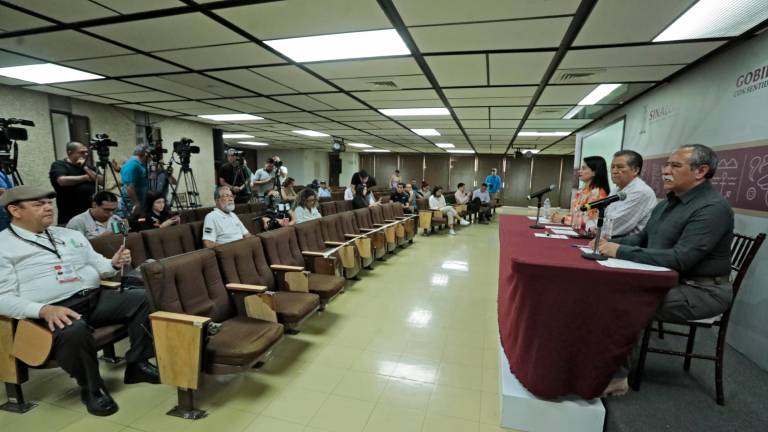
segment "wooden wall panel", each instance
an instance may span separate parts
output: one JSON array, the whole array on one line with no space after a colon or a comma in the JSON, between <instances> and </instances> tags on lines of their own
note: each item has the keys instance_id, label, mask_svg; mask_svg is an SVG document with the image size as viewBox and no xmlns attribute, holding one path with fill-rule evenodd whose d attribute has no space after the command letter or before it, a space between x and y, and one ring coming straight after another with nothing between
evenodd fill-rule
<instances>
[{"instance_id":1,"label":"wooden wall panel","mask_svg":"<svg viewBox=\"0 0 768 432\"><path fill-rule=\"evenodd\" d=\"M419 185L423 178L423 155L419 154L418 155L408 154L400 154L400 166L401 176L405 182L409 182L412 179L416 179Z\"/></svg>"},{"instance_id":2,"label":"wooden wall panel","mask_svg":"<svg viewBox=\"0 0 768 432\"><path fill-rule=\"evenodd\" d=\"M374 175L374 159L375 155L370 154L361 153L359 159L359 170L365 170L370 175ZM342 180L348 182L351 180L353 173L346 173L345 178Z\"/></svg>"},{"instance_id":3,"label":"wooden wall panel","mask_svg":"<svg viewBox=\"0 0 768 432\"><path fill-rule=\"evenodd\" d=\"M375 160L375 173L373 174L376 179L378 187L385 187L389 185L389 177L393 174L395 169L397 169L397 154L377 154Z\"/></svg>"},{"instance_id":4,"label":"wooden wall panel","mask_svg":"<svg viewBox=\"0 0 768 432\"><path fill-rule=\"evenodd\" d=\"M504 179L503 170L503 155L478 155L478 169L476 174L476 178L478 187L484 182L486 177L489 175L492 168L497 168L497 174Z\"/></svg>"},{"instance_id":5,"label":"wooden wall panel","mask_svg":"<svg viewBox=\"0 0 768 432\"><path fill-rule=\"evenodd\" d=\"M442 186L444 190L448 190L449 172L449 155L434 155L430 154L425 157L425 180L433 187L438 185Z\"/></svg>"},{"instance_id":6,"label":"wooden wall panel","mask_svg":"<svg viewBox=\"0 0 768 432\"><path fill-rule=\"evenodd\" d=\"M458 183L462 182L466 184L465 190L470 192L473 188L473 181L475 174L475 156L451 156L450 185L446 186L446 190L455 191L457 188Z\"/></svg>"},{"instance_id":7,"label":"wooden wall panel","mask_svg":"<svg viewBox=\"0 0 768 432\"><path fill-rule=\"evenodd\" d=\"M538 156L531 159L533 163L531 186L531 192L537 191L549 185L556 184L559 188L562 159L560 156ZM560 206L560 193L549 193L546 197L550 199L551 205L554 207ZM531 205L535 205L535 200L533 200Z\"/></svg>"},{"instance_id":8,"label":"wooden wall panel","mask_svg":"<svg viewBox=\"0 0 768 432\"><path fill-rule=\"evenodd\" d=\"M507 158L506 167L504 178L505 187L503 191L502 202L505 205L518 206L528 206L528 201L525 196L529 193L529 189L531 174L531 163L532 159L520 158L511 158Z\"/></svg>"}]
</instances>

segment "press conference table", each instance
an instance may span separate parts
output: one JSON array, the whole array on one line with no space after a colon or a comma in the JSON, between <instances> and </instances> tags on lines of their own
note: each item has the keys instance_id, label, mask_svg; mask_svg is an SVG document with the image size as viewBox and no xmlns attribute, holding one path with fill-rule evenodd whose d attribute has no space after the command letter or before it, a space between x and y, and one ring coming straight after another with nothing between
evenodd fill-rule
<instances>
[{"instance_id":1,"label":"press conference table","mask_svg":"<svg viewBox=\"0 0 768 432\"><path fill-rule=\"evenodd\" d=\"M607 268L594 261L583 259L575 243L587 244L585 240L540 238L534 237L534 232L546 232L529 228L533 221L523 216L500 215L500 254L498 300L498 321L502 345L512 372L528 391L541 399L553 399L574 394L588 400L599 396L637 342L642 330L651 319L669 289L677 284L678 274L672 271L660 272Z\"/></svg>"}]
</instances>

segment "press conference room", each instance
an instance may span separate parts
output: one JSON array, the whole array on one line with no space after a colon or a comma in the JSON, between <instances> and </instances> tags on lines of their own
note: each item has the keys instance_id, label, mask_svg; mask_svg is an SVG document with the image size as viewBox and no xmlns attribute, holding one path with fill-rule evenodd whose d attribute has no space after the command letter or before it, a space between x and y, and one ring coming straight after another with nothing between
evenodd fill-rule
<instances>
[{"instance_id":1,"label":"press conference room","mask_svg":"<svg viewBox=\"0 0 768 432\"><path fill-rule=\"evenodd\" d=\"M768 0L0 0L0 383L0 431L157 432L200 430L223 432L535 432L762 431L768 429L768 247L764 247L768 217Z\"/></svg>"}]
</instances>

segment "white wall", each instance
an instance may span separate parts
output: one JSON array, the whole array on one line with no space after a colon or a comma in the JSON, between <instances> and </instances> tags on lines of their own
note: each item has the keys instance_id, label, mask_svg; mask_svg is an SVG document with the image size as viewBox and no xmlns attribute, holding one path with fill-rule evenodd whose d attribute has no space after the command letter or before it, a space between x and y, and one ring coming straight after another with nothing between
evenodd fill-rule
<instances>
[{"instance_id":1,"label":"white wall","mask_svg":"<svg viewBox=\"0 0 768 432\"><path fill-rule=\"evenodd\" d=\"M768 145L768 124L766 120L768 101L768 80L763 81L766 86L744 94L739 94L738 80L740 76L768 65L768 34L762 34L710 60L672 82L657 89L624 107L577 136L576 161L580 160L578 144L584 136L603 127L626 114L624 148L636 150L646 158L665 155L678 146L689 143L701 143L722 150L726 146L744 147L755 145ZM768 245L764 245L752 266L739 294L730 323L728 338L729 343L764 368L768 369L768 261ZM735 231L754 236L759 232L768 232L768 211L743 211L736 209ZM768 195L768 191L761 191L760 194Z\"/></svg>"},{"instance_id":2,"label":"white wall","mask_svg":"<svg viewBox=\"0 0 768 432\"><path fill-rule=\"evenodd\" d=\"M328 152L326 151L304 149L302 150L283 150L271 149L267 148L258 150L258 166L253 170L263 167L267 158L278 155L288 169L288 175L295 179L297 185L309 185L315 178L319 181L328 180L329 171Z\"/></svg>"}]
</instances>

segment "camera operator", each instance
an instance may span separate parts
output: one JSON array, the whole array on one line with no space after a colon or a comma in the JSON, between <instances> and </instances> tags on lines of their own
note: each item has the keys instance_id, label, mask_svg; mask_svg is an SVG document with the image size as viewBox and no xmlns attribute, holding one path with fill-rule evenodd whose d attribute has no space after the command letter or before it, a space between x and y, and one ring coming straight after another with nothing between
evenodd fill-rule
<instances>
[{"instance_id":1,"label":"camera operator","mask_svg":"<svg viewBox=\"0 0 768 432\"><path fill-rule=\"evenodd\" d=\"M251 184L254 196L261 202L266 201L266 194L270 191L274 189L274 183L277 170L276 166L281 163L278 157L277 161L273 158L269 158L266 162L264 168L258 169L251 177Z\"/></svg>"},{"instance_id":2,"label":"camera operator","mask_svg":"<svg viewBox=\"0 0 768 432\"><path fill-rule=\"evenodd\" d=\"M290 204L282 202L280 191L273 190L268 192L266 197L267 203L267 208L262 218L264 230L271 230L280 228L286 226L294 225L296 223L294 214L290 210Z\"/></svg>"},{"instance_id":3,"label":"camera operator","mask_svg":"<svg viewBox=\"0 0 768 432\"><path fill-rule=\"evenodd\" d=\"M148 146L138 145L133 153L133 157L126 162L122 167L120 171L120 175L122 184L121 191L121 199L118 212L122 217L127 218L136 213L140 212L145 199L148 186L148 181L146 173L146 164L149 154Z\"/></svg>"},{"instance_id":4,"label":"camera operator","mask_svg":"<svg viewBox=\"0 0 768 432\"><path fill-rule=\"evenodd\" d=\"M235 196L235 204L247 203L250 199L250 194L245 182L251 178L243 164L242 151L231 148L227 152L227 162L222 165L219 170L219 186L228 186Z\"/></svg>"},{"instance_id":5,"label":"camera operator","mask_svg":"<svg viewBox=\"0 0 768 432\"><path fill-rule=\"evenodd\" d=\"M50 182L57 194L58 224L63 226L73 217L90 208L91 198L94 194L96 189L95 183L97 179L97 172L85 163L88 156L88 148L81 143L73 141L67 144L66 149L67 155L66 159L54 161L50 168L49 174Z\"/></svg>"},{"instance_id":6,"label":"camera operator","mask_svg":"<svg viewBox=\"0 0 768 432\"><path fill-rule=\"evenodd\" d=\"M164 197L168 196L170 185L177 185L177 180L173 173L173 167L171 166L166 167L162 160L156 160L149 175L149 183L150 185L148 191L158 193ZM152 155L150 157L154 158L156 156Z\"/></svg>"}]
</instances>

